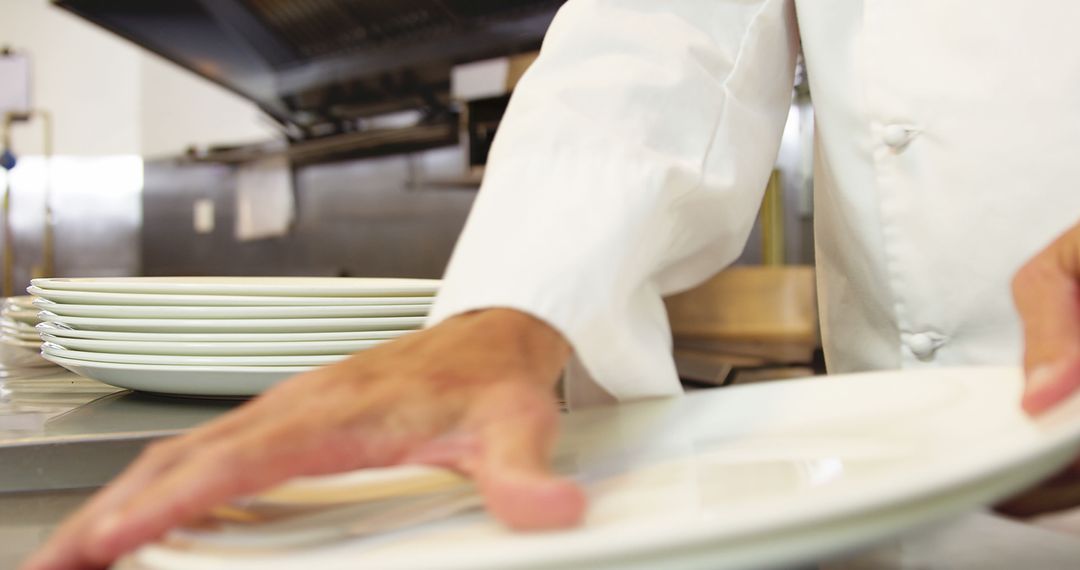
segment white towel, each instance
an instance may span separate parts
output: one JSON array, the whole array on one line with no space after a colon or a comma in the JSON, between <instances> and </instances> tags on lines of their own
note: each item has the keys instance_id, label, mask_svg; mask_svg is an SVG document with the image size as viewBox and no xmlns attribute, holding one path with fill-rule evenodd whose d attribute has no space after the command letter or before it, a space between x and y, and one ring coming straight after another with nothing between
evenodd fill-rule
<instances>
[{"instance_id":1,"label":"white towel","mask_svg":"<svg viewBox=\"0 0 1080 570\"><path fill-rule=\"evenodd\" d=\"M237 176L236 211L236 236L238 240L243 241L282 236L287 234L295 216L295 199L292 186L292 175L288 158L284 156L275 156L254 161L240 166Z\"/></svg>"}]
</instances>

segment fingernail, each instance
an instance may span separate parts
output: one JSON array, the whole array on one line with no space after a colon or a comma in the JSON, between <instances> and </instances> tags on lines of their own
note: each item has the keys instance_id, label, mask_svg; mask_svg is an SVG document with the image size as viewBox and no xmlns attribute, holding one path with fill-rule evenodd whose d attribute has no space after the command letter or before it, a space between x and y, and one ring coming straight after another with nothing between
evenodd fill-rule
<instances>
[{"instance_id":1,"label":"fingernail","mask_svg":"<svg viewBox=\"0 0 1080 570\"><path fill-rule=\"evenodd\" d=\"M1025 393L1029 393L1038 392L1043 390L1054 383L1061 367L1060 365L1040 365L1028 373L1025 389Z\"/></svg>"},{"instance_id":2,"label":"fingernail","mask_svg":"<svg viewBox=\"0 0 1080 570\"><path fill-rule=\"evenodd\" d=\"M1021 406L1028 414L1037 415L1051 405L1050 399L1046 395L1047 388L1053 385L1055 374L1055 367L1051 365L1041 365L1028 373L1025 382Z\"/></svg>"},{"instance_id":3,"label":"fingernail","mask_svg":"<svg viewBox=\"0 0 1080 570\"><path fill-rule=\"evenodd\" d=\"M1039 365L1027 374L1022 404L1024 410L1032 414L1038 414L1052 407L1068 396L1076 387L1074 382L1065 381L1066 377L1075 373L1074 369L1080 362L1076 361L1066 360L1049 364Z\"/></svg>"}]
</instances>

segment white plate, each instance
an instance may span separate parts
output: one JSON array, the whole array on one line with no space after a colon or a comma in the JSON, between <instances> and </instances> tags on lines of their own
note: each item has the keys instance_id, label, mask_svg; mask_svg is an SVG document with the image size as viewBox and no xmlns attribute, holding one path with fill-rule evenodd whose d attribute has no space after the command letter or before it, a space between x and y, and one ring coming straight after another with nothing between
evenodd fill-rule
<instances>
[{"instance_id":1,"label":"white plate","mask_svg":"<svg viewBox=\"0 0 1080 570\"><path fill-rule=\"evenodd\" d=\"M37 333L27 333L4 327L0 327L0 338L10 338L18 340L34 342L40 342L40 335Z\"/></svg>"},{"instance_id":2,"label":"white plate","mask_svg":"<svg viewBox=\"0 0 1080 570\"><path fill-rule=\"evenodd\" d=\"M56 323L76 329L135 332L319 332L375 330L401 330L421 327L425 317L316 318L312 319L143 319L65 317L42 312L41 321Z\"/></svg>"},{"instance_id":3,"label":"white plate","mask_svg":"<svg viewBox=\"0 0 1080 570\"><path fill-rule=\"evenodd\" d=\"M302 355L336 355L347 354L371 347L386 341L378 340L309 341L249 342L186 342L120 341L68 338L43 333L40 340L68 349L96 352L127 354L211 356Z\"/></svg>"},{"instance_id":4,"label":"white plate","mask_svg":"<svg viewBox=\"0 0 1080 570\"><path fill-rule=\"evenodd\" d=\"M0 338L0 365L11 368L17 368L51 366L49 362L43 359L40 352L41 343L21 341L7 338Z\"/></svg>"},{"instance_id":5,"label":"white plate","mask_svg":"<svg viewBox=\"0 0 1080 570\"><path fill-rule=\"evenodd\" d=\"M335 306L402 305L429 304L435 299L432 295L407 297L401 296L380 297L376 296L352 297L277 296L259 295L199 295L120 293L84 291L52 290L31 286L28 291L41 298L58 303L96 305L209 306L308 306L312 305ZM24 308L34 308L28 302Z\"/></svg>"},{"instance_id":6,"label":"white plate","mask_svg":"<svg viewBox=\"0 0 1080 570\"><path fill-rule=\"evenodd\" d=\"M1074 457L1080 446L1080 397L1034 422L1019 411L1021 380L1019 370L969 368L855 375L761 384L695 392L685 397L573 412L565 418L555 464L586 484L592 505L584 525L575 530L534 534L511 534L482 514L467 514L374 538L359 538L316 547L259 554L217 554L212 550L154 545L135 552L135 565L156 570L253 570L377 568L531 569L580 568L747 569L811 563L909 529L991 503L1053 472ZM229 535L190 530L179 534L228 545Z\"/></svg>"},{"instance_id":7,"label":"white plate","mask_svg":"<svg viewBox=\"0 0 1080 570\"><path fill-rule=\"evenodd\" d=\"M32 285L42 289L128 293L166 294L304 296L353 297L382 296L426 296L435 294L440 284L440 280L384 278L279 277L120 277L116 278L48 278L31 280Z\"/></svg>"},{"instance_id":8,"label":"white plate","mask_svg":"<svg viewBox=\"0 0 1080 570\"><path fill-rule=\"evenodd\" d=\"M348 354L324 355L297 355L211 356L168 355L111 353L105 352L92 352L68 349L58 345L42 344L41 349L43 356L104 363L113 363L174 366L211 366L215 367L236 366L252 367L257 366L320 366L340 361L346 358Z\"/></svg>"},{"instance_id":9,"label":"white plate","mask_svg":"<svg viewBox=\"0 0 1080 570\"><path fill-rule=\"evenodd\" d=\"M294 375L313 369L313 367L261 366L250 367L232 366L215 367L211 366L163 366L128 364L103 363L70 359L54 356L45 356L47 360L59 365L81 376L122 388L167 394L202 397L228 397L251 396L260 393L275 384Z\"/></svg>"},{"instance_id":10,"label":"white plate","mask_svg":"<svg viewBox=\"0 0 1080 570\"><path fill-rule=\"evenodd\" d=\"M4 317L0 317L0 329L9 330L14 332L31 333L37 332L34 324L29 324L17 321ZM35 311L35 320L37 320L36 313Z\"/></svg>"},{"instance_id":11,"label":"white plate","mask_svg":"<svg viewBox=\"0 0 1080 570\"><path fill-rule=\"evenodd\" d=\"M40 339L34 340L24 340L8 337L0 337L0 343L2 343L21 348L32 349L36 351L40 349L42 343Z\"/></svg>"},{"instance_id":12,"label":"white plate","mask_svg":"<svg viewBox=\"0 0 1080 570\"><path fill-rule=\"evenodd\" d=\"M32 308L28 310L4 309L0 314L5 318L15 322L32 326L38 322L38 311Z\"/></svg>"},{"instance_id":13,"label":"white plate","mask_svg":"<svg viewBox=\"0 0 1080 570\"><path fill-rule=\"evenodd\" d=\"M317 306L226 307L218 306L134 306L112 305L80 305L56 303L39 298L34 304L41 309L60 316L99 318L118 318L211 319L325 318L424 316L430 311L430 304L420 305Z\"/></svg>"},{"instance_id":14,"label":"white plate","mask_svg":"<svg viewBox=\"0 0 1080 570\"><path fill-rule=\"evenodd\" d=\"M256 343L269 342L313 342L375 340L396 338L415 331L409 330L360 331L267 333L260 332L246 333L219 333L215 332L201 333L128 332L114 331L79 330L62 327L55 323L45 322L37 325L36 330L42 333L64 338L116 341L189 342L212 343L252 342Z\"/></svg>"}]
</instances>

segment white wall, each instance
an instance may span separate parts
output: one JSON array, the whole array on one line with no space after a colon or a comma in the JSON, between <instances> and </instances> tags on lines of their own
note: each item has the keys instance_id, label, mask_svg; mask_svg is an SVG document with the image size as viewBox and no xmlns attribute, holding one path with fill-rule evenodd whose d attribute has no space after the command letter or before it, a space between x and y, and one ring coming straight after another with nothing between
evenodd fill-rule
<instances>
[{"instance_id":1,"label":"white wall","mask_svg":"<svg viewBox=\"0 0 1080 570\"><path fill-rule=\"evenodd\" d=\"M0 0L0 44L26 53L32 58L34 106L50 110L55 118L55 153L65 155L131 155L156 156L180 153L190 144L232 143L261 140L275 136L275 131L252 103L79 18L50 5L47 0ZM16 131L14 145L21 154L38 154L41 150L40 129L30 124Z\"/></svg>"},{"instance_id":2,"label":"white wall","mask_svg":"<svg viewBox=\"0 0 1080 570\"><path fill-rule=\"evenodd\" d=\"M138 118L141 125L141 152L146 158L178 154L190 145L229 144L261 141L278 136L273 124L251 102L166 60L146 51L141 55L139 64L141 112Z\"/></svg>"},{"instance_id":3,"label":"white wall","mask_svg":"<svg viewBox=\"0 0 1080 570\"><path fill-rule=\"evenodd\" d=\"M55 150L57 154L86 155L125 155L140 154L140 129L134 114L139 105L139 54L136 49L48 4L47 0L0 0L0 46L7 46L30 55L32 68L32 101L35 107L47 109L53 114L55 122ZM14 135L14 149L21 154L41 154L41 130L36 124L18 128Z\"/></svg>"}]
</instances>

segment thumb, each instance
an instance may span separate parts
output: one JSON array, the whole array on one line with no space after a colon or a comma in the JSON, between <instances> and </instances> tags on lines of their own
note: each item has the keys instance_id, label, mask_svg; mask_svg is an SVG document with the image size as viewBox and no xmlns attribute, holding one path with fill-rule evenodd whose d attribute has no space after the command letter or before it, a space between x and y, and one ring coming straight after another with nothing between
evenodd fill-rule
<instances>
[{"instance_id":1,"label":"thumb","mask_svg":"<svg viewBox=\"0 0 1080 570\"><path fill-rule=\"evenodd\" d=\"M571 527L581 522L586 506L586 496L576 483L553 473L550 467L550 454L557 434L558 412L551 395L531 385L507 382L487 389L484 397L477 401L467 422L469 430L478 436L478 446L465 467L477 482L489 512L509 527L520 530L533 530Z\"/></svg>"},{"instance_id":2,"label":"thumb","mask_svg":"<svg viewBox=\"0 0 1080 570\"><path fill-rule=\"evenodd\" d=\"M1080 224L1067 232L1029 262L1018 272L1013 282L1013 295L1024 326L1026 383L1023 404L1024 409L1030 413L1037 414L1059 403L1080 388Z\"/></svg>"}]
</instances>

